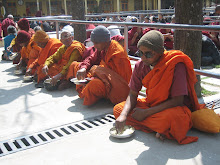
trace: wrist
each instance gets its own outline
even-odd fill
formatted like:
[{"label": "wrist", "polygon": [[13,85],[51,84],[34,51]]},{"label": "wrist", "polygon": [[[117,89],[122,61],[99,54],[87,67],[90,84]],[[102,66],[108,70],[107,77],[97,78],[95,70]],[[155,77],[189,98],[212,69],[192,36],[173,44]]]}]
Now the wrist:
[{"label": "wrist", "polygon": [[125,117],[127,117],[127,113],[121,113],[120,116]]}]

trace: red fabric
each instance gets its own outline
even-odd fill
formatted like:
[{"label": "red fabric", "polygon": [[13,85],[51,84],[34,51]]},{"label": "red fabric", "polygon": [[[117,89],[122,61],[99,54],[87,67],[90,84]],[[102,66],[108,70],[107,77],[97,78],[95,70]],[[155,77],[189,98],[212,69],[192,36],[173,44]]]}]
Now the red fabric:
[{"label": "red fabric", "polygon": [[82,56],[82,60],[84,60],[89,56],[95,53],[96,49],[93,45],[92,47],[86,48],[86,49],[83,54]]},{"label": "red fabric", "polygon": [[114,40],[120,42],[122,40],[124,40],[124,36],[118,35],[111,37],[111,40]]},{"label": "red fabric", "polygon": [[[91,24],[86,24],[86,30],[93,29],[96,27],[95,25]],[[87,39],[90,38],[91,32],[93,31],[88,31],[86,32],[87,36]]]},{"label": "red fabric", "polygon": [[[132,29],[128,31],[128,45],[130,46],[131,45],[131,41],[134,35],[137,31],[138,27],[133,27]],[[142,27],[141,29],[142,31],[140,35],[139,34],[139,38],[138,36],[137,38],[133,45],[137,45],[138,42],[140,38],[144,35]]]},{"label": "red fabric", "polygon": [[132,55],[136,53],[135,52],[138,50],[137,45],[137,44],[140,39],[147,31],[143,31],[142,27],[141,30],[142,31],[136,39],[134,43],[132,45],[131,42],[134,35],[137,31],[138,28],[137,27],[133,27],[129,32],[128,30],[128,47],[130,51],[128,52]]},{"label": "red fabric", "polygon": [[12,20],[8,18],[7,18],[2,21],[2,25],[3,35],[4,37],[8,35],[7,29],[9,25],[11,25],[15,27],[16,27],[16,26],[13,20]]},{"label": "red fabric", "polygon": [[23,30],[20,30],[17,35],[17,40],[18,44],[25,43],[29,41],[30,41],[31,37],[31,35],[27,32]]},{"label": "red fabric", "polygon": [[22,18],[24,19],[19,20],[17,24],[19,25],[17,26],[21,29],[19,30],[24,30],[28,32],[30,27],[29,22],[26,18]]},{"label": "red fabric", "polygon": [[87,68],[85,69],[90,70],[90,68],[94,65],[99,65],[101,61],[101,59],[105,58],[104,57],[104,53],[105,55],[104,51],[98,52],[96,49],[95,52],[91,52],[92,54],[87,57],[79,66],[79,69],[83,68]]},{"label": "red fabric", "polygon": [[202,31],[202,34],[210,38],[211,38],[210,33],[211,32],[206,31]]}]

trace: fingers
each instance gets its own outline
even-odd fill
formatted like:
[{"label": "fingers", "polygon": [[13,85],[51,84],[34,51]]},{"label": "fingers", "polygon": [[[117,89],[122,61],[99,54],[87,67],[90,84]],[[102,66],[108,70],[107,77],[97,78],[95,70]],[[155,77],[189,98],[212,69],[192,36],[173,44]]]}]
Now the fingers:
[{"label": "fingers", "polygon": [[48,71],[48,67],[46,66],[44,66],[42,70],[43,73],[47,75]]},{"label": "fingers", "polygon": [[51,81],[52,86],[55,86],[57,82],[56,78],[53,77]]},{"label": "fingers", "polygon": [[86,75],[86,73],[82,72],[77,72],[77,75],[76,76],[78,80],[82,80],[85,79]]},{"label": "fingers", "polygon": [[122,132],[124,128],[125,124],[126,123],[122,122],[116,121],[115,125],[117,132]]}]

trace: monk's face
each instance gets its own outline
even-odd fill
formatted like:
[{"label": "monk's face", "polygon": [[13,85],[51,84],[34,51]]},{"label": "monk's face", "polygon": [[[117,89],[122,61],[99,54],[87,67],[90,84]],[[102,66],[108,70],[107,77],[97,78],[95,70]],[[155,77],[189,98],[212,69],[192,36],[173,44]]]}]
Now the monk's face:
[{"label": "monk's face", "polygon": [[139,49],[140,53],[141,52],[140,54],[142,54],[141,59],[144,63],[144,64],[148,66],[150,65],[154,66],[156,65],[158,61],[161,56],[162,55],[154,51],[149,48],[144,46],[140,46]]},{"label": "monk's face", "polygon": [[44,48],[47,44],[47,42],[36,42],[37,44],[40,48]]},{"label": "monk's face", "polygon": [[29,41],[28,42],[22,43],[19,45],[22,47],[26,47],[28,45]]},{"label": "monk's face", "polygon": [[73,35],[72,37],[70,33],[63,32],[62,34],[61,32],[61,39],[60,39],[63,44],[67,47],[69,47],[72,43],[73,39]]},{"label": "monk's face", "polygon": [[93,42],[95,48],[99,51],[105,50],[109,45],[109,42],[105,42],[99,43]]}]

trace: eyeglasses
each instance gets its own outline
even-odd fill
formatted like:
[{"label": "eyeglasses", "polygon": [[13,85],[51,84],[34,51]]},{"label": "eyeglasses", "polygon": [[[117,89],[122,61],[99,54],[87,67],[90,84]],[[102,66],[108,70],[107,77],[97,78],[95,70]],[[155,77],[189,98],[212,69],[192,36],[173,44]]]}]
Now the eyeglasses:
[{"label": "eyeglasses", "polygon": [[149,51],[144,53],[142,51],[138,50],[136,54],[140,57],[144,56],[143,55],[147,58],[152,58],[154,56],[153,52]]},{"label": "eyeglasses", "polygon": [[62,36],[60,40],[65,40],[70,38],[72,36],[64,36],[63,38]]}]

